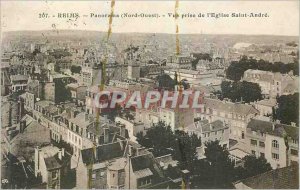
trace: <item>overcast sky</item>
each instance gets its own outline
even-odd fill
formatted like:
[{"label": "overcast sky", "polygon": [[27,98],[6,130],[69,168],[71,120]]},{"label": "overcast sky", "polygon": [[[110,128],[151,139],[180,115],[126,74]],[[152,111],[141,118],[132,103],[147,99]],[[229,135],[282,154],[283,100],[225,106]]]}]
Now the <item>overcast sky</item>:
[{"label": "overcast sky", "polygon": [[[269,18],[221,18],[217,19],[211,18],[201,18],[179,19],[179,33],[194,33],[215,34],[260,34],[283,35],[299,35],[299,0],[293,1],[179,1],[179,13],[193,13],[197,14],[202,13],[204,14],[212,12],[219,13],[260,13],[268,13]],[[39,30],[60,29],[96,30],[103,31],[107,31],[108,27],[108,18],[98,18],[82,17],[85,14],[90,16],[90,13],[103,14],[110,14],[110,1],[72,1],[66,1],[62,2],[58,1],[1,1],[1,31],[27,30]],[[167,16],[158,18],[113,18],[112,32],[138,32],[175,33],[175,19]],[[114,10],[116,14],[129,13],[154,13],[163,14],[174,13],[175,1],[120,1],[116,0],[116,2]],[[75,12],[79,13],[81,17],[75,22],[68,22],[68,19],[60,19],[51,16],[63,11],[67,13]],[[52,17],[47,19],[38,18],[39,13],[47,13]]]}]

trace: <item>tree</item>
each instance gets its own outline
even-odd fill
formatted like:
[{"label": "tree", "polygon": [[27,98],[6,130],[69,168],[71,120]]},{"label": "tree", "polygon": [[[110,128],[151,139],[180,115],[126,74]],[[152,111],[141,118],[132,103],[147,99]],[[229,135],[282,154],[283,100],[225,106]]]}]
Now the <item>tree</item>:
[{"label": "tree", "polygon": [[153,148],[152,152],[153,152],[154,156],[160,156],[165,155],[171,153],[174,159],[179,161],[179,164],[182,169],[191,169],[194,161],[197,159],[196,154],[197,156],[196,148],[201,145],[201,140],[195,135],[189,135],[183,131],[177,131],[174,133],[169,126],[162,122],[159,122],[151,127],[144,136],[141,134],[138,135],[137,140],[141,145],[147,148]]},{"label": "tree", "polygon": [[66,87],[66,83],[61,80],[56,80],[55,83],[55,102],[58,103],[68,101],[72,100],[71,99],[71,93]]},{"label": "tree", "polygon": [[195,69],[196,69],[197,63],[198,65],[199,60],[206,60],[211,62],[212,60],[211,56],[209,55],[211,54],[205,53],[195,53],[194,55],[195,59],[193,59],[191,63],[192,63],[192,68]]},{"label": "tree", "polygon": [[176,143],[172,146],[174,150],[174,151],[173,155],[174,159],[179,161],[179,165],[181,169],[186,169],[191,170],[193,167],[194,162],[197,160],[197,152],[196,148],[201,146],[201,141],[199,137],[195,134],[190,135],[186,132],[177,130],[176,132],[175,130],[175,139]]},{"label": "tree", "polygon": [[54,71],[59,73],[61,68],[60,67],[58,64],[55,64],[54,67]]},{"label": "tree", "polygon": [[81,66],[78,66],[72,65],[70,71],[71,69],[72,74],[77,73],[79,74],[81,71]]},{"label": "tree", "polygon": [[236,180],[239,180],[254,176],[272,170],[272,168],[271,166],[264,157],[261,157],[257,158],[253,155],[248,155],[243,158],[244,166],[244,167],[239,166],[241,167],[236,168],[237,173],[237,177]]},{"label": "tree", "polygon": [[190,86],[187,80],[185,79],[184,79],[180,81],[181,86],[182,85],[185,90],[190,88]]},{"label": "tree", "polygon": [[212,188],[221,188],[223,189],[228,188],[232,188],[232,183],[234,179],[234,175],[235,171],[233,162],[229,158],[229,153],[226,148],[219,145],[219,141],[212,141],[205,144],[206,148],[205,149],[205,154],[206,158],[204,159],[194,161],[193,167],[191,171],[193,178],[191,179],[192,187],[198,189],[203,188],[207,189]]},{"label": "tree", "polygon": [[229,158],[229,154],[228,150],[220,145],[219,146],[219,141],[213,141],[205,144],[206,148],[205,149],[205,153],[206,159],[210,164],[210,172],[212,173],[211,178],[212,176],[211,183],[211,187],[214,188],[227,188],[231,187],[231,182],[233,181],[234,177],[234,165]]},{"label": "tree", "polygon": [[170,126],[168,126],[164,123],[163,122],[159,122],[151,127],[147,132],[146,135],[141,138],[138,139],[139,144],[147,148],[153,148],[153,154],[156,156],[160,156],[164,155],[168,153],[168,149],[171,148],[175,141],[175,137],[172,131],[171,130]]},{"label": "tree", "polygon": [[162,74],[162,75],[157,76],[157,78],[156,78],[159,84],[159,85],[160,88],[171,89],[169,90],[174,89],[175,83],[175,82],[170,76],[166,74]]},{"label": "tree", "polygon": [[228,98],[233,101],[238,101],[242,100],[247,103],[262,99],[262,95],[260,86],[258,84],[244,81],[240,82],[241,81],[234,82],[226,81],[222,81],[221,86],[221,94],[222,98]]},{"label": "tree", "polygon": [[291,124],[291,122],[297,123],[295,124],[298,125],[299,121],[299,93],[296,93],[292,95],[284,95],[277,98],[278,106],[274,111],[273,116],[274,119],[277,119],[281,121],[281,123],[287,124]]},{"label": "tree", "polygon": [[230,66],[227,68],[226,73],[227,78],[231,80],[238,81],[241,79],[244,74],[245,71],[249,69],[260,70],[267,71],[284,73],[288,73],[289,71],[293,71],[295,75],[298,73],[299,64],[297,62],[297,58],[293,63],[285,64],[281,62],[270,63],[270,62],[263,60],[262,59],[257,61],[258,60],[251,58],[246,57],[248,56],[243,56],[239,61],[235,61],[231,62]]}]

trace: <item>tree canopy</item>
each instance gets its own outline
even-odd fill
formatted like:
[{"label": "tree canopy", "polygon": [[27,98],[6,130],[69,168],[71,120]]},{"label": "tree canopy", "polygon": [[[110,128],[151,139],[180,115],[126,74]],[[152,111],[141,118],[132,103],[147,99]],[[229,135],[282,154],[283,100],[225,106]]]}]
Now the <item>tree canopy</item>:
[{"label": "tree canopy", "polygon": [[251,58],[246,57],[248,56],[244,56],[238,61],[233,61],[227,69],[226,71],[226,75],[228,79],[236,81],[240,80],[244,74],[245,71],[249,69],[261,70],[266,71],[277,72],[284,73],[288,73],[289,71],[293,71],[294,75],[298,75],[299,73],[299,64],[297,60],[295,59],[294,63],[285,64],[281,62],[270,63],[270,62],[263,60],[262,59],[257,61],[258,60]]},{"label": "tree canopy", "polygon": [[290,125],[292,121],[293,122],[296,123],[297,126],[299,122],[299,93],[296,93],[292,95],[284,95],[277,98],[278,106],[274,111],[273,116],[273,117],[275,120],[277,119],[281,121],[281,123],[288,124]]},{"label": "tree canopy", "polygon": [[264,157],[261,157],[257,158],[253,155],[248,155],[248,156],[243,157],[244,167],[238,166],[240,167],[236,168],[237,174],[237,180],[243,179],[257,175],[272,170],[272,168],[271,166]]},{"label": "tree canopy", "polygon": [[160,89],[161,88],[168,89],[172,90],[170,89],[174,89],[176,83],[175,80],[173,80],[170,76],[166,74],[162,74],[162,75],[157,76],[157,78],[156,78],[159,84]]},{"label": "tree canopy", "polygon": [[61,80],[56,80],[55,83],[55,102],[58,103],[67,101],[71,100],[71,94],[70,89],[69,91],[66,87],[67,84],[65,83]]},{"label": "tree canopy", "polygon": [[219,141],[212,141],[205,144],[206,148],[205,149],[205,154],[206,158],[195,162],[194,166],[192,182],[192,186],[196,188],[232,188],[232,183],[234,179],[234,166],[233,162],[229,158],[229,153],[227,149],[219,145]]},{"label": "tree canopy", "polygon": [[212,61],[212,59],[210,55],[211,54],[205,53],[195,53],[192,55],[196,58],[193,60],[192,61],[192,68],[195,69],[196,69],[197,63],[198,65],[199,60],[205,60]]},{"label": "tree canopy", "polygon": [[169,126],[162,122],[159,122],[150,128],[145,135],[141,134],[137,135],[137,141],[143,146],[147,148],[153,148],[152,151],[155,156],[160,156],[172,153],[173,158],[179,161],[180,168],[189,169],[193,166],[193,162],[197,159],[197,155],[196,148],[201,145],[201,140],[195,135],[189,135],[182,131],[177,131],[173,132]]},{"label": "tree canopy", "polygon": [[221,98],[228,98],[233,102],[242,100],[247,103],[262,99],[262,95],[260,86],[258,84],[245,81],[240,82],[240,81],[233,82],[229,81],[222,81],[221,86]]},{"label": "tree canopy", "polygon": [[70,71],[71,69],[72,74],[77,73],[79,74],[81,71],[81,66],[72,65]]}]

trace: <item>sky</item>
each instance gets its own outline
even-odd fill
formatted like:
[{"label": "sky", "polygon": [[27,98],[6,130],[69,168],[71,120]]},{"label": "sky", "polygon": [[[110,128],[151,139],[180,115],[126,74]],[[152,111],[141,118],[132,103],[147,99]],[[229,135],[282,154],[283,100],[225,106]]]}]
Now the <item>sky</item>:
[{"label": "sky", "polygon": [[[112,23],[112,32],[120,33],[125,32],[150,33],[175,33],[177,21],[179,28],[179,33],[185,34],[190,33],[217,34],[244,34],[259,35],[263,34],[268,35],[286,35],[299,36],[299,1],[235,1],[179,1],[179,14],[195,14],[220,13],[226,14],[239,13],[267,13],[269,17],[265,18],[215,18],[180,18],[176,21],[174,17],[169,17],[167,13],[174,13],[175,5],[175,1],[115,1],[114,14],[130,13],[140,13],[166,15],[159,18],[118,18],[114,17]],[[1,31],[34,30],[47,30],[62,29],[85,30],[108,31],[108,26],[109,18],[91,18],[90,13],[101,14],[109,14],[111,10],[110,1],[26,1],[7,1],[1,1]],[[57,18],[57,13],[77,13],[81,16],[75,21],[70,21],[65,18]],[[39,13],[48,13],[50,18],[39,18]],[[84,18],[83,15],[89,15]]]}]

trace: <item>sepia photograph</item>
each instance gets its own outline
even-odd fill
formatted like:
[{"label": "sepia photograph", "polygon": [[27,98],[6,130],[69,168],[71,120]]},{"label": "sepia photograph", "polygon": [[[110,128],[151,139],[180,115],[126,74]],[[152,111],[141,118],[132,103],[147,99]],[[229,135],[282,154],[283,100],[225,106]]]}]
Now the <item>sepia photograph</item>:
[{"label": "sepia photograph", "polygon": [[299,189],[299,7],[299,0],[155,0],[62,0],[0,0],[1,19],[0,23],[1,95],[1,189]]}]

